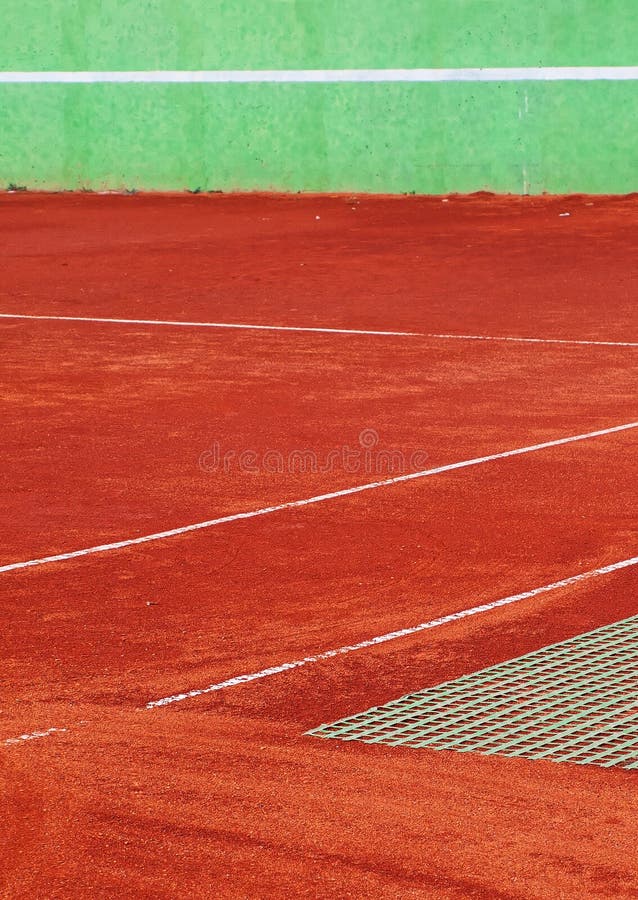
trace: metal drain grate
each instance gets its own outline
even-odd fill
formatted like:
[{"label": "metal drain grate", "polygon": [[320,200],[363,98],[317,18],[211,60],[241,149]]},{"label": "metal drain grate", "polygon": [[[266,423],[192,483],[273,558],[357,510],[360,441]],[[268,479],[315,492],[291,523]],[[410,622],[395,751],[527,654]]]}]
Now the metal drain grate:
[{"label": "metal drain grate", "polygon": [[404,697],[308,732],[312,736],[401,746],[491,754],[632,769],[638,769],[638,615],[622,621],[446,683]]}]

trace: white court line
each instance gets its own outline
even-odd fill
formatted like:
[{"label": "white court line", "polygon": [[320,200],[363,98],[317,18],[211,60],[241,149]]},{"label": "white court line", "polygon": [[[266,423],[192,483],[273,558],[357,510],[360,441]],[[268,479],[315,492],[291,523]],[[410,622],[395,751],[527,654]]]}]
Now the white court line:
[{"label": "white court line", "polygon": [[0,71],[0,84],[96,84],[111,83],[172,84],[215,83],[387,83],[504,82],[537,81],[545,82],[562,81],[638,81],[638,66],[586,66],[566,67],[536,66],[538,67],[406,68],[345,69],[206,70],[100,71]]},{"label": "white court line", "polygon": [[[297,660],[264,669],[254,673],[238,675],[221,682],[199,689],[194,689],[148,702],[144,708],[151,710],[209,694],[283,673],[295,669],[413,635],[473,616],[557,590],[638,565],[638,556],[571,576],[549,584],[440,617],[418,625],[394,631],[353,644],[329,650]],[[55,727],[49,729],[2,740],[1,745],[14,745],[68,731],[66,727]],[[81,722],[81,726],[88,722]]]},{"label": "white court line", "polygon": [[[445,625],[487,612],[563,588],[638,565],[638,555],[627,559],[581,573],[526,591],[456,612],[411,627],[389,632],[357,643],[305,657],[245,675],[237,675],[204,688],[198,688],[147,702],[145,708],[150,710],[213,693],[266,678],[339,656],[362,650]],[[50,728],[45,731],[36,731],[13,738],[8,738],[0,742],[7,746],[67,732],[69,728]],[[79,722],[80,726],[88,722]]]},{"label": "white court line", "polygon": [[310,332],[365,335],[396,336],[423,336],[416,332],[363,330],[320,327],[286,326],[254,324],[181,321],[87,317],[48,315],[33,315],[0,313],[0,318],[8,319],[53,320],[76,322],[169,326],[203,328],[257,330],[295,332]]},{"label": "white court line", "polygon": [[556,582],[440,617],[418,625],[398,630],[354,644],[326,651],[294,661],[271,667],[249,674],[239,675],[201,689],[194,689],[148,702],[145,708],[152,709],[169,705],[286,672],[291,670],[409,636],[469,617],[486,612],[546,593],[637,565],[638,556],[566,578]]},{"label": "white court line", "polygon": [[448,340],[489,341],[496,342],[517,342],[539,344],[583,345],[592,346],[635,347],[638,347],[638,342],[573,339],[541,338],[510,336],[493,336],[458,334],[440,334],[430,333],[422,336],[435,339]]},{"label": "white court line", "polygon": [[418,337],[441,340],[457,340],[534,343],[539,344],[551,344],[628,347],[638,347],[638,342],[573,339],[540,338],[526,337],[432,333],[405,331],[388,331],[336,328],[328,327],[284,326],[274,325],[166,320],[135,319],[49,315],[35,315],[0,313],[0,318],[24,320],[45,320],[75,322],[188,327],[197,328],[234,329],[250,330],[321,333],[409,337]]},{"label": "white court line", "polygon": [[0,573],[74,559],[89,555],[111,551],[172,537],[236,521],[249,519],[291,509],[303,507],[359,493],[470,467],[493,461],[507,458],[638,428],[638,421],[595,431],[553,440],[415,472],[293,501],[286,502],[245,512],[228,515],[139,537],[127,539],[36,559],[12,563],[0,566]]},{"label": "white court line", "polygon": [[65,733],[69,730],[64,727],[53,727],[46,730],[23,734],[17,737],[5,739],[1,742],[4,745],[9,746],[43,738],[58,733]]},{"label": "white court line", "polygon": [[[353,644],[326,651],[294,661],[274,666],[253,673],[239,675],[201,689],[194,689],[147,702],[145,709],[151,710],[280,674],[295,669],[385,643],[432,629],[544,594],[638,565],[638,556],[571,576],[549,584],[440,617],[418,625],[394,631]],[[68,731],[65,727],[56,727],[43,731],[39,731],[3,740],[2,745],[14,745]],[[77,724],[85,725],[89,723],[82,722]]]}]

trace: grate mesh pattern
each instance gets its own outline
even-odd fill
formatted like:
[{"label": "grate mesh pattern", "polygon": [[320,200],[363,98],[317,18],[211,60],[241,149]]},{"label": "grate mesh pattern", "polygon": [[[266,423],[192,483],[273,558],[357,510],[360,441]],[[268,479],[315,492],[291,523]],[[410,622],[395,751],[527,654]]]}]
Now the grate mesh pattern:
[{"label": "grate mesh pattern", "polygon": [[407,696],[309,732],[312,736],[390,745],[491,754],[632,769],[638,769],[638,615],[515,659]]}]

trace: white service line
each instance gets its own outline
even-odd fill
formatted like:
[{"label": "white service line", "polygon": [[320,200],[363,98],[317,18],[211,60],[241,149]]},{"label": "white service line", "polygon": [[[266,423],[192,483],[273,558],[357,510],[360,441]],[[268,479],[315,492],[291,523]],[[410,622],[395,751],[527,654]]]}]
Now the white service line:
[{"label": "white service line", "polygon": [[238,70],[142,70],[118,71],[0,71],[0,84],[74,84],[133,83],[150,84],[167,83],[171,84],[286,83],[402,83],[564,81],[615,81],[638,80],[638,66],[585,66],[567,67],[535,66],[537,67],[441,68],[312,69]]},{"label": "white service line", "polygon": [[232,522],[254,518],[286,510],[293,509],[423,478],[546,449],[638,428],[638,421],[577,435],[570,436],[488,455],[359,485],[307,498],[282,503],[245,512],[228,515],[147,535],[20,562],[16,562],[0,566],[0,573],[74,559],[81,557],[115,550],[160,540]]},{"label": "white service line", "polygon": [[417,332],[408,331],[351,329],[330,327],[286,326],[263,324],[229,323],[193,321],[138,319],[49,315],[36,315],[0,313],[1,319],[66,321],[71,322],[120,324],[222,329],[234,329],[267,331],[304,332],[382,336],[413,337],[441,340],[457,340],[507,342],[520,342],[525,343],[625,347],[638,347],[638,342],[573,339],[539,338],[533,337],[477,335]]},{"label": "white service line", "polygon": [[486,612],[543,594],[637,565],[638,556],[569,577],[556,582],[440,617],[418,625],[391,632],[353,644],[326,651],[294,661],[271,667],[249,674],[239,675],[201,689],[194,689],[148,702],[145,708],[152,709],[169,705],[286,672],[291,670],[409,636],[466,618]]}]

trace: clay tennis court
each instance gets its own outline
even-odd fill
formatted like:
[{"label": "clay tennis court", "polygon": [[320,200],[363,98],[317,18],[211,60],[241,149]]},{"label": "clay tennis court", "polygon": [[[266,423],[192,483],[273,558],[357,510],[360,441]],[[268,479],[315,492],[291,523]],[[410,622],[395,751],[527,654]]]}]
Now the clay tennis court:
[{"label": "clay tennis court", "polygon": [[637,452],[636,198],[572,197],[129,196],[5,194],[0,199],[3,270],[0,288],[2,470],[0,775],[4,896],[231,896],[529,897],[636,896],[636,774],[623,768],[316,738],[310,730],[637,615]]}]

